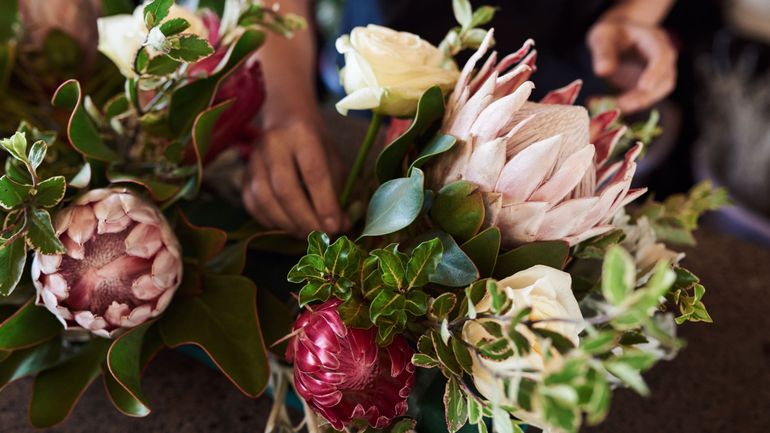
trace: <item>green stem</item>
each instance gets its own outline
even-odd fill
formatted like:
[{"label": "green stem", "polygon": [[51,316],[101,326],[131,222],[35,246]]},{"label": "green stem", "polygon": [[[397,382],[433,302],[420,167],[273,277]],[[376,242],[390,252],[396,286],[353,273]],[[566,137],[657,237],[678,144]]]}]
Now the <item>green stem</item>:
[{"label": "green stem", "polygon": [[383,118],[381,114],[373,113],[372,118],[367,133],[359,150],[353,166],[346,179],[340,199],[340,204],[344,209],[347,205],[351,194],[356,181],[357,181],[372,146],[376,140]]}]

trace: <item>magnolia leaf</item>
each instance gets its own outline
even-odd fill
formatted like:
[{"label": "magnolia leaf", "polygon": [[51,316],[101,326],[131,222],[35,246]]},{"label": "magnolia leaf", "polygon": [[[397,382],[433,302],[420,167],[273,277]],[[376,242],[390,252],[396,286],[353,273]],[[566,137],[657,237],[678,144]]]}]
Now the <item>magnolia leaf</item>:
[{"label": "magnolia leaf", "polygon": [[256,288],[251,280],[242,276],[220,276],[206,275],[204,279],[204,289],[202,295],[176,299],[158,322],[160,333],[166,345],[174,347],[190,344],[195,345],[203,349],[224,374],[245,394],[252,397],[260,395],[266,386],[269,378],[267,355],[260,327],[256,306]]},{"label": "magnolia leaf", "polygon": [[433,274],[441,260],[443,252],[443,246],[439,238],[435,238],[421,243],[411,252],[411,256],[406,266],[405,283],[407,290],[416,287],[421,287],[429,283],[429,276]]},{"label": "magnolia leaf", "polygon": [[187,34],[179,36],[177,40],[180,45],[177,47],[171,48],[167,54],[173,59],[190,63],[198,61],[213,54],[214,50],[207,40],[200,37],[194,34]]},{"label": "magnolia leaf", "polygon": [[29,413],[31,424],[38,428],[45,428],[53,426],[63,421],[72,410],[85,389],[100,375],[100,368],[111,342],[109,339],[93,338],[72,357],[52,368],[41,372],[35,379]]},{"label": "magnolia leaf", "polygon": [[30,347],[38,345],[43,342],[49,340],[62,333],[63,327],[61,323],[45,308],[36,306],[32,300],[31,300],[17,310],[15,313],[0,324],[0,350],[16,350]]},{"label": "magnolia leaf", "polygon": [[434,130],[435,123],[444,117],[444,106],[443,93],[439,87],[435,86],[424,92],[419,101],[414,120],[408,130],[391,143],[386,146],[378,157],[375,167],[375,172],[379,181],[383,183],[403,175],[402,168],[403,161],[415,143],[422,137],[432,138]]},{"label": "magnolia leaf", "polygon": [[425,164],[439,155],[452,149],[456,143],[457,139],[453,136],[449,135],[436,135],[420,152],[420,153],[410,166],[408,173],[409,175],[414,168],[421,167]]},{"label": "magnolia leaf", "polygon": [[195,179],[195,188],[190,192],[190,196],[194,197],[199,191],[203,176],[203,163],[206,161],[211,144],[214,129],[218,121],[227,108],[231,105],[232,101],[226,101],[206,109],[196,116],[192,126],[193,130],[192,135],[193,148],[196,158],[197,173]]},{"label": "magnolia leaf", "polygon": [[474,263],[479,271],[480,277],[484,278],[491,277],[497,261],[501,242],[501,234],[499,229],[495,227],[490,227],[475,236],[460,246],[460,247]]},{"label": "magnolia leaf", "polygon": [[621,246],[613,246],[606,253],[602,268],[602,293],[607,300],[614,305],[619,305],[630,295],[635,285],[636,275],[636,268],[632,257]]},{"label": "magnolia leaf", "polygon": [[66,179],[62,176],[54,176],[39,183],[37,187],[37,192],[35,195],[35,204],[41,207],[48,208],[56,206],[64,197],[66,190]]},{"label": "magnolia leaf", "polygon": [[499,256],[493,274],[495,278],[502,279],[529,268],[536,265],[543,265],[558,269],[563,269],[569,256],[569,246],[567,242],[561,241],[546,241],[525,244]]},{"label": "magnolia leaf", "polygon": [[38,209],[32,209],[27,213],[28,221],[28,230],[25,236],[27,243],[35,250],[43,254],[59,254],[67,252],[56,234],[52,225],[50,214],[46,210]]},{"label": "magnolia leaf", "polygon": [[362,236],[379,236],[396,232],[408,226],[418,217],[423,206],[424,194],[423,195],[424,173],[419,169],[414,169],[410,177],[394,179],[384,183],[375,191],[369,204],[365,226]]},{"label": "magnolia leaf", "polygon": [[54,338],[41,344],[24,349],[20,349],[12,352],[8,352],[8,356],[0,361],[0,391],[9,383],[24,377],[34,375],[43,370],[52,367],[59,359],[62,346],[62,342],[60,338]]},{"label": "magnolia leaf", "polygon": [[23,274],[27,256],[27,248],[24,238],[19,238],[6,245],[5,241],[0,239],[4,244],[0,249],[0,296],[7,296],[12,293],[19,283]]},{"label": "magnolia leaf", "polygon": [[455,378],[450,378],[447,383],[444,395],[444,399],[446,423],[449,433],[456,433],[466,422],[468,417],[467,404],[466,398]]},{"label": "magnolia leaf", "polygon": [[179,222],[176,226],[176,233],[182,246],[182,251],[186,254],[191,254],[202,264],[208,263],[221,252],[224,247],[227,240],[227,234],[218,228],[197,226],[191,223],[185,214],[180,209],[178,212]]},{"label": "magnolia leaf", "polygon": [[434,231],[428,233],[427,236],[432,237],[438,237],[441,241],[443,245],[443,252],[441,260],[434,273],[430,275],[429,280],[434,283],[450,287],[460,287],[469,285],[479,278],[479,271],[469,257],[460,248],[451,236],[443,232]]},{"label": "magnolia leaf", "polygon": [[29,197],[31,187],[32,186],[18,183],[5,175],[0,178],[0,207],[7,210],[16,208],[22,205]]},{"label": "magnolia leaf", "polygon": [[107,366],[103,364],[101,368],[105,388],[110,399],[116,409],[126,416],[135,417],[145,417],[151,413],[151,409],[145,404],[130,393],[111,375]]},{"label": "magnolia leaf", "polygon": [[466,241],[475,235],[484,223],[485,209],[482,196],[476,184],[464,180],[460,180],[443,187],[435,197],[431,211],[431,217],[443,230],[452,235],[460,241]]},{"label": "magnolia leaf", "polygon": [[[112,394],[122,398],[119,406],[125,411],[136,416],[145,416],[151,412],[146,399],[143,394],[141,384],[141,372],[144,366],[142,359],[142,353],[146,334],[155,324],[154,320],[129,330],[116,339],[112,344],[107,355],[105,377],[105,381]],[[129,396],[122,395],[119,389],[114,388],[115,383]]]},{"label": "magnolia leaf", "polygon": [[105,144],[96,127],[83,106],[83,97],[80,83],[75,80],[68,80],[57,89],[51,103],[56,107],[71,110],[67,131],[67,135],[70,142],[77,151],[89,158],[100,161],[111,162],[121,161],[121,156]]}]

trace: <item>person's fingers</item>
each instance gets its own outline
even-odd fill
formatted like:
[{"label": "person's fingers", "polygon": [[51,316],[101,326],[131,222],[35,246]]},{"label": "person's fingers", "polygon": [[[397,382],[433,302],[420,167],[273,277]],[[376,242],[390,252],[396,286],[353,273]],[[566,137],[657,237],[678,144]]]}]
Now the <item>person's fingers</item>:
[{"label": "person's fingers", "polygon": [[292,155],[291,144],[282,139],[266,147],[266,154],[272,166],[270,173],[270,185],[275,196],[279,198],[284,211],[293,222],[296,228],[295,233],[299,236],[306,236],[310,231],[323,230],[321,224],[305,193]]},{"label": "person's fingers", "polygon": [[303,151],[297,154],[297,161],[301,172],[319,219],[325,230],[330,233],[338,233],[341,228],[341,212],[337,196],[334,188],[328,160],[320,143],[313,145],[307,144]]},{"label": "person's fingers", "polygon": [[663,98],[673,90],[676,79],[676,51],[663,31],[651,28],[633,26],[628,28],[628,33],[633,44],[644,58],[646,65],[635,86],[619,97],[619,103],[624,111],[632,112],[647,108]]},{"label": "person's fingers", "polygon": [[617,38],[617,31],[615,26],[611,24],[599,24],[590,31],[587,41],[592,55],[592,61],[595,74],[601,77],[612,75],[617,68],[619,61],[619,42]]},{"label": "person's fingers", "polygon": [[297,232],[298,228],[283,209],[271,186],[270,179],[266,165],[264,161],[265,153],[257,150],[252,156],[249,166],[251,173],[251,178],[244,192],[244,202],[250,214],[262,222],[268,227],[272,228],[276,227],[291,232]]}]

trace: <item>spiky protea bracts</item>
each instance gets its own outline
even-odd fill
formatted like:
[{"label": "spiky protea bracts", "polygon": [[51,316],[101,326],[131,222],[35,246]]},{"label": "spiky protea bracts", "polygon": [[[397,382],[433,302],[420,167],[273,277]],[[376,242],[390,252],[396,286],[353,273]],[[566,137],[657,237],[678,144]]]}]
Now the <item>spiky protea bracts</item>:
[{"label": "spiky protea bracts", "polygon": [[56,316],[66,328],[84,328],[99,336],[110,337],[121,329],[135,327],[164,312],[181,281],[182,267],[180,246],[168,223],[158,209],[127,190],[117,189],[97,189],[86,193],[56,215],[55,222],[56,233],[66,249],[66,254],[50,255],[36,253],[32,266],[32,276],[37,292],[37,300]]},{"label": "spiky protea bracts", "polygon": [[608,164],[614,146],[624,131],[623,127],[609,129],[618,115],[617,111],[602,113],[591,120],[585,108],[573,105],[581,85],[580,80],[550,93],[540,103],[528,102],[533,85],[528,79],[534,70],[535,52],[528,40],[520,50],[498,61],[494,51],[477,71],[476,64],[487,52],[491,39],[491,30],[478,51],[469,59],[449,100],[441,132],[458,137],[459,145],[439,160],[430,174],[436,188],[461,179],[476,183],[484,195],[487,225],[500,228],[505,248],[530,241],[563,239],[573,244],[611,230],[609,222],[617,210],[642,194],[645,190],[631,190],[630,186],[636,167],[635,160],[641,149],[639,144],[629,150],[622,161]]}]

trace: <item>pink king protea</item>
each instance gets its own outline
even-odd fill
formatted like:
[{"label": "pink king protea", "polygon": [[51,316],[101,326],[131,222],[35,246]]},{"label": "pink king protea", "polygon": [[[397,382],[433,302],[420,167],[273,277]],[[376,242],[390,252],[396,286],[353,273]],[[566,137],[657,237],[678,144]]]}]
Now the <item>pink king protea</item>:
[{"label": "pink king protea", "polygon": [[492,53],[480,69],[474,73],[477,62],[487,53],[492,31],[465,66],[448,104],[441,132],[458,137],[458,147],[438,161],[430,175],[437,187],[462,179],[476,183],[484,195],[487,225],[500,228],[504,246],[508,247],[525,242],[563,239],[573,244],[611,230],[610,220],[617,210],[642,194],[646,190],[630,190],[630,184],[636,168],[635,159],[640,151],[640,144],[626,152],[624,160],[608,165],[613,148],[625,131],[623,127],[609,129],[618,115],[618,111],[604,112],[591,120],[585,108],[573,105],[581,85],[580,80],[550,93],[539,103],[527,102],[534,85],[528,80],[534,69],[535,51],[530,51],[533,41],[527,41],[521,49],[497,62],[496,52]]},{"label": "pink king protea", "polygon": [[379,347],[376,343],[376,330],[348,328],[343,322],[337,310],[340,302],[334,299],[300,315],[294,326],[296,334],[290,343],[286,357],[294,363],[294,375],[295,387],[301,397],[337,430],[341,430],[353,420],[363,420],[376,429],[386,427],[396,417],[404,415],[407,409],[407,399],[414,381],[414,366],[411,362],[413,351],[404,339],[398,335],[388,347]]},{"label": "pink king protea", "polygon": [[169,225],[158,209],[127,190],[113,189],[97,189],[87,193],[56,215],[55,223],[56,232],[66,249],[66,254],[54,255],[36,254],[32,266],[32,276],[37,292],[38,304],[42,304],[58,318],[66,328],[84,328],[99,336],[110,337],[123,328],[135,327],[164,311],[181,281],[182,269],[180,246]]}]

